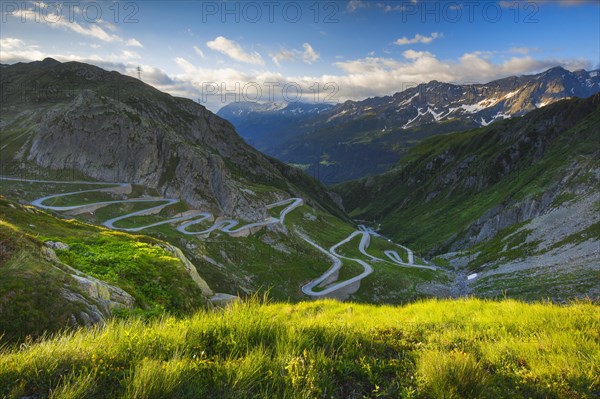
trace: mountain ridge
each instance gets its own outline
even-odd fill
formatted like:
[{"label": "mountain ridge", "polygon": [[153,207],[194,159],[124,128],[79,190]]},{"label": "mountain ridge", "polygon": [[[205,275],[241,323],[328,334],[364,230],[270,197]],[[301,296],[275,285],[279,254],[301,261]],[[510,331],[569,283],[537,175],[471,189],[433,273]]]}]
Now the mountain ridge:
[{"label": "mountain ridge", "polygon": [[[415,86],[388,96],[370,98],[360,101],[346,101],[318,115],[282,124],[278,115],[257,112],[230,120],[243,135],[252,136],[254,129],[246,130],[249,124],[265,126],[275,119],[279,122],[262,134],[262,142],[257,145],[264,152],[286,162],[303,165],[308,172],[330,184],[384,172],[395,164],[417,142],[433,135],[485,126],[497,121],[521,115],[568,97],[586,98],[600,91],[600,75],[597,70],[589,72],[582,70],[571,72],[561,67],[556,67],[536,75],[513,76],[492,81],[486,84],[468,84],[458,85],[433,81]],[[222,115],[235,113],[235,103],[219,110]],[[278,138],[283,130],[284,141]]]},{"label": "mountain ridge", "polygon": [[600,175],[600,131],[600,93],[586,99],[563,100],[522,116],[473,130],[434,136],[417,145],[391,171],[336,186],[350,215],[380,226],[383,233],[431,256],[437,256],[434,261],[460,271],[457,287],[469,272],[478,277],[462,288],[462,294],[499,295],[503,290],[532,298],[543,290],[549,290],[548,297],[559,298],[569,291],[594,297],[599,294],[597,284],[585,284],[597,278],[600,251],[600,216],[598,212]]},{"label": "mountain ridge", "polygon": [[240,138],[231,124],[193,101],[163,93],[137,79],[78,62],[61,63],[50,58],[38,62],[14,64],[2,68],[0,76],[3,100],[1,125],[4,144],[0,150],[4,173],[10,173],[25,168],[72,169],[95,180],[139,183],[158,190],[165,196],[182,198],[190,205],[248,219],[266,217],[264,205],[274,198],[259,198],[242,189],[258,186],[271,186],[276,196],[304,194],[309,202],[320,203],[332,211],[341,214],[334,202],[317,183],[253,149]]}]

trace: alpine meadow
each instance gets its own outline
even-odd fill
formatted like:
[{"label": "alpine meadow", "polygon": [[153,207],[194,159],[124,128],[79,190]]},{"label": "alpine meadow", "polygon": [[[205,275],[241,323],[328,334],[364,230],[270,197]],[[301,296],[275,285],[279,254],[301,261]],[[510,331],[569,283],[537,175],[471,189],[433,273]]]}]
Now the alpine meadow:
[{"label": "alpine meadow", "polygon": [[600,3],[593,0],[443,1],[439,0],[229,1],[24,1],[1,1],[0,42],[0,398],[7,399],[218,399],[353,399],[376,398],[454,399],[547,398],[591,399],[600,397]]}]

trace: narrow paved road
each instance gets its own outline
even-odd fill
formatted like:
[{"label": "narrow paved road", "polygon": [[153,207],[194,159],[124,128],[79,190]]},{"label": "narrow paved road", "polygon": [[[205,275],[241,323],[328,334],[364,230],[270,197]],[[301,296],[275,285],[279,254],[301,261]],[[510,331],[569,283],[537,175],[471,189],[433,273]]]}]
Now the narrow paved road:
[{"label": "narrow paved road", "polygon": [[[375,262],[387,262],[386,260],[373,256],[366,251],[370,244],[370,236],[385,238],[371,229],[359,224],[359,230],[355,231],[343,240],[332,246],[329,250],[325,250],[302,233],[296,232],[297,235],[326,255],[333,261],[333,264],[324,274],[301,287],[304,294],[315,297],[320,297],[328,295],[345,288],[362,280],[373,272],[373,267],[366,262],[360,259],[346,257],[339,254],[336,250],[341,246],[348,243],[358,235],[362,235],[358,247],[359,251],[364,255]],[[363,272],[360,274],[347,280],[336,282],[335,275],[341,268],[343,264],[342,259],[359,263],[363,268]],[[433,270],[437,270],[437,267],[423,265],[404,263],[396,251],[392,250],[387,250],[383,252],[394,263],[404,267]],[[315,288],[323,285],[329,283],[325,289],[315,291]],[[412,254],[412,251],[398,244],[391,243],[405,249]]]},{"label": "narrow paved road", "polygon": [[398,265],[410,268],[416,268],[433,270],[437,270],[437,268],[433,266],[422,265],[407,263],[403,262],[403,261],[397,252],[393,250],[388,250],[384,251],[384,253],[387,257],[391,259],[394,263],[398,264]]},{"label": "narrow paved road", "polygon": [[[262,221],[246,224],[236,228],[239,224],[238,220],[230,219],[220,220],[216,222],[209,228],[202,231],[187,231],[188,227],[208,220],[214,220],[213,215],[207,212],[191,211],[184,215],[143,226],[128,228],[122,228],[114,226],[116,222],[129,218],[159,212],[166,207],[179,202],[179,199],[158,197],[159,198],[140,198],[89,203],[84,205],[58,206],[44,205],[46,201],[56,198],[91,192],[107,192],[117,188],[130,187],[130,183],[92,182],[79,181],[73,182],[10,178],[0,176],[0,180],[36,183],[94,185],[109,186],[104,188],[77,191],[45,196],[32,201],[32,205],[42,209],[64,212],[95,206],[101,207],[113,204],[128,203],[148,203],[165,202],[162,204],[113,218],[102,223],[106,228],[130,232],[137,232],[160,225],[188,221],[176,227],[177,231],[187,235],[205,235],[217,230],[230,234],[237,234],[245,230],[249,232],[254,228],[278,223],[283,224],[288,213],[305,203],[302,198],[290,198],[267,205],[267,209],[288,205],[280,212],[279,217],[270,217]],[[315,297],[322,297],[343,289],[359,282],[373,272],[373,267],[368,263],[360,259],[343,256],[338,253],[337,249],[360,235],[361,237],[358,247],[360,253],[375,262],[386,262],[386,260],[373,256],[367,252],[371,236],[380,237],[392,243],[392,241],[363,225],[359,225],[359,230],[353,232],[343,240],[332,246],[327,250],[318,245],[305,235],[296,231],[295,234],[331,259],[332,265],[325,273],[303,286],[302,291],[307,295]],[[411,250],[398,244],[393,243],[408,253],[409,262],[405,263],[395,250],[387,250],[383,252],[393,263],[406,267],[436,270],[436,267],[414,264],[414,256]],[[358,275],[347,280],[336,282],[338,273],[343,264],[342,259],[360,264],[363,268],[363,272]],[[329,284],[326,288],[317,291],[313,289],[324,284]]]},{"label": "narrow paved road", "polygon": [[[346,238],[333,246],[327,251],[302,234],[297,233],[300,237],[333,260],[333,266],[318,278],[301,287],[304,294],[316,297],[325,296],[360,281],[373,272],[372,266],[365,262],[359,259],[351,258],[340,255],[336,252],[336,249],[350,241],[359,234],[363,234],[358,248],[364,248],[365,242],[368,241],[368,233],[360,231],[355,231]],[[322,290],[314,291],[314,288],[329,279],[335,273],[339,271],[342,265],[341,259],[352,261],[359,263],[365,269],[362,273],[350,279],[335,283]]]},{"label": "narrow paved road", "polygon": [[249,232],[254,228],[279,223],[283,224],[288,213],[304,203],[302,198],[290,198],[267,205],[266,209],[270,209],[288,204],[280,213],[278,217],[270,217],[263,221],[250,223],[234,229],[240,222],[232,219],[218,221],[208,229],[196,232],[187,231],[187,227],[213,218],[212,214],[206,212],[196,211],[190,212],[186,215],[179,216],[143,226],[128,228],[118,227],[113,224],[122,220],[137,216],[145,215],[159,212],[167,206],[180,202],[180,199],[159,197],[149,198],[141,198],[107,201],[68,206],[53,206],[43,204],[49,200],[83,193],[100,192],[106,192],[119,187],[130,187],[129,183],[94,182],[76,181],[60,181],[25,179],[0,177],[1,180],[37,183],[62,184],[97,185],[110,186],[99,189],[84,190],[45,196],[32,201],[31,204],[41,209],[63,212],[94,206],[102,207],[114,204],[131,203],[148,203],[165,202],[162,204],[116,217],[101,223],[107,228],[129,232],[138,232],[156,226],[175,223],[187,220],[194,219],[177,227],[177,231],[187,235],[204,235],[216,230],[229,234],[242,233],[245,229]]},{"label": "narrow paved road", "polygon": [[[358,225],[359,229],[372,235],[386,240],[396,246],[401,248],[407,252],[408,258],[408,263],[404,262],[397,252],[393,250],[387,250],[383,253],[393,262],[399,265],[407,267],[413,267],[417,268],[433,270],[437,270],[437,268],[433,266],[415,264],[414,254],[412,250],[402,245],[395,243],[390,239],[378,233],[372,229],[363,225]],[[363,253],[370,257],[379,261],[382,261],[382,259],[374,257],[366,253]]]},{"label": "narrow paved road", "polygon": [[177,230],[184,234],[193,234],[197,235],[208,234],[214,230],[218,230],[230,234],[240,233],[245,230],[250,230],[254,228],[279,223],[283,224],[285,220],[285,216],[294,209],[302,205],[304,201],[300,198],[290,198],[265,206],[269,209],[287,204],[287,203],[291,204],[282,210],[278,218],[270,217],[263,221],[246,224],[236,229],[233,229],[240,223],[236,220],[230,219],[218,221],[208,229],[197,232],[191,232],[187,230],[187,227],[197,224],[211,216],[210,214],[206,213],[204,219],[195,220],[185,223],[176,228]]}]

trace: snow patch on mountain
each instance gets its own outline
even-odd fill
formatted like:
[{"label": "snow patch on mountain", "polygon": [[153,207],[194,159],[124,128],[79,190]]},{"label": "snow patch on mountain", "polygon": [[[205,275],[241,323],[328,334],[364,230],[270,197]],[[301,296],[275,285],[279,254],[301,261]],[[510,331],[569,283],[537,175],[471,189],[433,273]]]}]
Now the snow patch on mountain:
[{"label": "snow patch on mountain", "polygon": [[401,106],[407,105],[412,102],[412,100],[416,98],[420,93],[417,92],[417,93],[408,99],[405,100],[398,105]]},{"label": "snow patch on mountain", "polygon": [[520,89],[515,91],[510,92],[505,95],[504,95],[503,99],[509,99],[513,97],[517,94],[519,93]]},{"label": "snow patch on mountain", "polygon": [[537,108],[541,108],[549,104],[551,102],[549,101],[540,101],[542,102],[538,102],[534,104],[536,107]]}]

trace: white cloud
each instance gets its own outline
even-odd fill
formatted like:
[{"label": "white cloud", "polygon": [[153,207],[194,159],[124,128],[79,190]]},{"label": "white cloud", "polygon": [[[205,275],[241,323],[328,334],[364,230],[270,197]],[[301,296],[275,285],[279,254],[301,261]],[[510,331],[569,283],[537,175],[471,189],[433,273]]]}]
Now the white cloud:
[{"label": "white cloud", "polygon": [[303,50],[291,49],[293,50],[283,49],[279,50],[276,54],[269,54],[276,65],[280,66],[281,61],[288,61],[292,62],[300,60],[307,64],[311,64],[320,58],[320,56],[313,48],[309,43],[302,44]]},{"label": "white cloud", "polygon": [[0,53],[0,63],[10,63],[22,61],[29,62],[27,61],[41,60],[47,57],[45,53],[39,50],[39,46],[32,44],[25,43],[24,41],[17,38],[2,38],[0,41],[0,47],[2,50]]},{"label": "white cloud", "polygon": [[434,58],[433,54],[425,51],[417,51],[410,49],[405,51],[401,54],[406,58],[412,60],[413,60],[426,57]]},{"label": "white cloud", "polygon": [[121,50],[107,54],[95,54],[84,56],[66,53],[51,53],[40,50],[41,47],[35,43],[27,42],[17,38],[4,38],[0,40],[0,46],[2,50],[0,53],[0,63],[7,63],[39,61],[45,58],[50,57],[62,62],[71,61],[76,61],[90,63],[97,65],[104,65],[104,63],[115,63],[132,62],[141,58],[139,54],[135,52],[127,50]]},{"label": "white cloud", "polygon": [[[24,8],[23,4],[19,10],[5,15],[23,21],[29,21],[25,23],[35,23],[44,24],[54,29],[61,29],[71,31],[80,35],[109,43],[121,43],[133,47],[144,47],[136,38],[125,39],[118,35],[110,32],[114,32],[118,29],[113,23],[100,19],[97,20],[93,23],[87,23],[83,24],[75,20],[71,20],[63,15],[50,12],[48,12],[48,6],[41,1],[37,6],[31,9]],[[73,13],[79,14],[77,7],[73,7]],[[41,12],[45,9],[45,13]]]},{"label": "white cloud", "polygon": [[205,59],[205,55],[203,51],[198,47],[197,46],[193,46],[193,48],[195,52],[201,59]]},{"label": "white cloud", "polygon": [[124,40],[117,35],[111,34],[98,25],[95,24],[88,27],[81,25],[75,21],[71,22],[65,19],[60,19],[56,22],[52,23],[48,23],[49,26],[54,27],[60,27],[72,30],[73,32],[107,42],[123,42]]},{"label": "white cloud", "polygon": [[349,74],[354,75],[368,74],[372,73],[383,72],[387,69],[399,68],[402,64],[396,60],[376,57],[367,57],[367,58],[348,61],[338,62],[333,64]]},{"label": "white cloud", "polygon": [[274,63],[278,66],[280,66],[281,61],[293,61],[297,59],[297,49],[296,51],[292,50],[282,49],[281,50],[274,54],[270,54],[271,57]]},{"label": "white cloud", "polygon": [[143,46],[138,40],[134,38],[131,38],[127,40],[126,44],[127,46],[136,47],[143,47]]},{"label": "white cloud", "polygon": [[135,52],[127,50],[121,50],[119,54],[119,57],[124,61],[130,60],[139,59],[141,58],[139,54]]},{"label": "white cloud", "polygon": [[269,53],[275,65],[280,66],[282,61],[288,61],[292,62],[302,60],[306,64],[311,64],[319,59],[319,55],[308,42],[301,45],[304,50],[300,50],[292,49],[293,50],[283,49],[280,50],[276,53]]},{"label": "white cloud", "polygon": [[304,50],[303,55],[303,59],[305,63],[310,64],[315,61],[319,59],[319,54],[315,52],[311,45],[308,43],[304,43],[303,46]]},{"label": "white cloud", "polygon": [[243,49],[240,44],[232,40],[230,40],[222,36],[220,36],[215,39],[206,43],[207,46],[211,49],[222,53],[234,60],[241,62],[258,65],[264,65],[264,62],[260,54],[256,52],[248,52]]},{"label": "white cloud", "polygon": [[394,44],[399,45],[418,44],[416,43],[428,44],[436,39],[444,37],[443,33],[432,32],[430,36],[425,36],[420,34],[416,34],[413,38],[403,37],[400,38],[395,41]]},{"label": "white cloud", "polygon": [[[505,76],[538,73],[554,66],[560,65],[570,70],[589,69],[595,66],[585,59],[560,59],[554,58],[536,59],[514,49],[492,52],[486,51],[466,53],[455,59],[441,60],[433,53],[408,49],[402,53],[402,58],[372,57],[337,62],[332,64],[339,69],[339,73],[309,76],[288,76],[269,70],[254,71],[220,66],[206,67],[182,57],[174,59],[180,72],[168,74],[164,71],[141,63],[138,54],[127,50],[116,51],[108,54],[81,56],[68,53],[46,53],[45,47],[14,37],[0,39],[1,48],[0,63],[27,62],[51,57],[61,61],[76,61],[89,63],[137,77],[136,69],[139,63],[142,67],[142,80],[170,94],[198,100],[202,95],[203,84],[210,83],[220,87],[223,83],[228,91],[248,85],[259,85],[263,88],[261,100],[282,101],[282,87],[287,84],[299,85],[303,90],[303,101],[315,101],[314,90],[317,83],[320,91],[319,101],[323,101],[330,91],[325,90],[325,84],[332,83],[340,90],[331,100],[344,101],[348,99],[358,100],[374,96],[388,95],[431,80],[460,83],[485,83]],[[224,101],[218,93],[211,96],[204,105],[214,111],[236,98],[228,94]],[[270,98],[266,82],[275,82],[279,85],[274,90],[275,98]],[[511,54],[510,58],[499,61],[493,57],[488,57],[488,53]],[[292,54],[295,60],[302,61],[298,54]]]},{"label": "white cloud", "polygon": [[15,38],[3,38],[5,39],[0,39],[0,43],[4,51],[9,51],[23,48],[25,46],[25,42],[19,39]]},{"label": "white cloud", "polygon": [[361,0],[351,0],[347,3],[346,9],[350,12],[354,12],[359,9],[363,8],[367,8],[369,6],[368,3],[364,2]]}]

